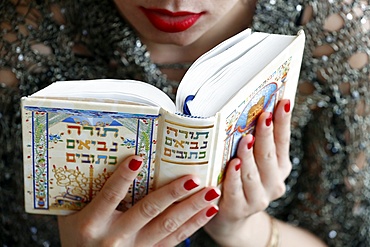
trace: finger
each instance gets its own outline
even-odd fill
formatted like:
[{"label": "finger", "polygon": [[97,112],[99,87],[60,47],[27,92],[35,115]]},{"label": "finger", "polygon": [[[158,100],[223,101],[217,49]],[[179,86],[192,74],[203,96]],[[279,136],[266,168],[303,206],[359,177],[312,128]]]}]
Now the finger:
[{"label": "finger", "polygon": [[274,115],[274,133],[277,157],[280,169],[282,173],[282,177],[285,179],[289,174],[291,170],[291,164],[289,156],[290,141],[291,127],[290,123],[291,119],[291,103],[289,99],[284,99],[279,102],[276,108]]},{"label": "finger", "polygon": [[[247,204],[244,198],[245,198],[241,176],[241,159],[235,158],[228,163],[226,172],[224,180],[222,186],[222,196],[220,200],[219,205],[222,211],[222,216],[232,220],[237,219],[241,217],[246,216],[247,212]],[[238,208],[238,212],[235,211],[234,208]]]},{"label": "finger", "polygon": [[[148,222],[152,220],[156,217],[172,204],[189,195],[199,186],[200,182],[199,178],[192,175],[188,175],[178,179],[172,182],[149,194],[144,198],[142,199],[124,214],[120,217],[117,229],[127,234],[135,233],[145,226]],[[127,224],[127,222],[131,222],[131,224]]]},{"label": "finger", "polygon": [[223,192],[222,197],[220,203],[220,205],[227,207],[229,205],[235,205],[235,203],[239,203],[241,201],[240,198],[244,197],[243,185],[242,183],[240,171],[241,165],[241,160],[238,158],[234,158],[228,163],[226,172],[224,180],[222,186]]},{"label": "finger", "polygon": [[255,138],[249,134],[240,140],[238,147],[237,154],[241,161],[241,177],[243,185],[244,196],[245,196],[248,208],[247,215],[266,208],[269,202],[269,199],[266,194],[264,186],[262,182],[260,172],[253,155],[254,148],[253,145]]},{"label": "finger", "polygon": [[112,175],[106,182],[102,189],[97,195],[86,207],[86,211],[88,216],[92,219],[109,220],[111,216],[119,204],[124,198],[133,181],[137,175],[140,170],[142,163],[143,159],[139,156],[131,156],[123,161],[117,168]]},{"label": "finger", "polygon": [[279,169],[274,137],[273,131],[274,127],[274,124],[272,120],[272,113],[268,112],[263,112],[259,118],[257,123],[255,135],[254,154],[255,158],[258,168],[261,180],[266,190],[272,197],[276,197],[276,186],[280,187],[282,182],[281,175]]},{"label": "finger", "polygon": [[174,232],[156,244],[159,246],[175,246],[194,234],[195,232],[205,225],[216,215],[219,210],[217,205],[211,205],[200,211]]},{"label": "finger", "polygon": [[[221,193],[219,189],[214,187],[203,189],[190,197],[181,202],[174,205],[162,212],[160,216],[154,219],[148,223],[142,231],[142,236],[152,236],[148,241],[144,241],[143,246],[149,246],[153,243],[160,241],[175,232],[185,224],[195,215],[205,208],[209,207],[210,203],[215,201],[219,197]],[[192,227],[195,229],[198,225]]]}]

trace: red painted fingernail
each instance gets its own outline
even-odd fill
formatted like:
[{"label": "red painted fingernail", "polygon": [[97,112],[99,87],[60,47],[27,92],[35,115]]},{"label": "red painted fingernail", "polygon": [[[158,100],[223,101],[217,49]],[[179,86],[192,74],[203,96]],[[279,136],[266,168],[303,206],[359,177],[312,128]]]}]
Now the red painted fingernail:
[{"label": "red painted fingernail", "polygon": [[240,162],[239,164],[235,166],[235,171],[239,171],[241,166]]},{"label": "red painted fingernail", "polygon": [[209,217],[210,217],[216,214],[219,210],[214,206],[210,208],[209,208],[206,213],[206,216]]},{"label": "red painted fingernail", "polygon": [[132,159],[129,163],[129,168],[133,171],[134,171],[138,170],[142,163],[142,161],[140,160]]},{"label": "red painted fingernail", "polygon": [[199,186],[199,184],[195,183],[193,179],[191,179],[187,181],[184,183],[184,188],[189,191]]},{"label": "red painted fingernail", "polygon": [[271,125],[272,121],[272,113],[270,112],[269,116],[266,120],[266,126],[269,127]]},{"label": "red painted fingernail", "polygon": [[256,137],[252,136],[252,139],[247,145],[248,150],[252,148],[254,144],[255,140],[255,138]]},{"label": "red painted fingernail", "polygon": [[290,111],[290,99],[284,106],[284,111],[287,113],[291,112]]},{"label": "red painted fingernail", "polygon": [[205,198],[207,201],[211,201],[218,197],[219,197],[219,193],[214,189],[213,189],[209,191],[208,191],[205,196]]}]

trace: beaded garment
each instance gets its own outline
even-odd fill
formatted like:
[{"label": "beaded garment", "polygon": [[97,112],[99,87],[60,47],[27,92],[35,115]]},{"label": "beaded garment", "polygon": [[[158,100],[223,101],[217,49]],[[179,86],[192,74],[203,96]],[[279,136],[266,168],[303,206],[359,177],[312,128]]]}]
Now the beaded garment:
[{"label": "beaded garment", "polygon": [[[267,211],[279,218],[308,229],[332,246],[370,246],[370,168],[368,164],[370,156],[370,89],[369,63],[370,47],[370,2],[365,0],[259,0],[253,23],[254,30],[287,34],[296,34],[301,27],[306,31],[307,40],[298,95],[294,111],[291,150],[293,170],[287,181],[287,192],[284,197],[272,203]],[[57,80],[104,78],[128,78],[146,81],[157,86],[174,98],[173,93],[176,83],[169,81],[150,60],[149,53],[129,26],[122,20],[111,2],[98,0],[64,1],[58,5],[58,1],[2,0],[0,4],[0,140],[0,209],[1,215],[0,242],[4,246],[59,246],[56,217],[25,214],[23,208],[23,182],[19,101],[21,96],[30,94]],[[192,238],[200,246],[214,246],[204,232],[200,231]],[[304,26],[299,25],[304,9],[312,12],[308,21]]]}]

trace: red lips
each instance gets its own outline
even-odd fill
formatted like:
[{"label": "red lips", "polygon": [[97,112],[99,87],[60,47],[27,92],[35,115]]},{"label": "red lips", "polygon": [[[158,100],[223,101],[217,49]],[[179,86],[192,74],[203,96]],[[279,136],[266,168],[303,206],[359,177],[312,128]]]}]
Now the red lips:
[{"label": "red lips", "polygon": [[149,9],[141,7],[141,9],[147,17],[149,21],[153,24],[154,27],[161,31],[170,33],[181,32],[186,30],[193,26],[203,13],[195,13],[183,11],[177,12],[172,12],[165,9],[153,9],[155,8]]}]

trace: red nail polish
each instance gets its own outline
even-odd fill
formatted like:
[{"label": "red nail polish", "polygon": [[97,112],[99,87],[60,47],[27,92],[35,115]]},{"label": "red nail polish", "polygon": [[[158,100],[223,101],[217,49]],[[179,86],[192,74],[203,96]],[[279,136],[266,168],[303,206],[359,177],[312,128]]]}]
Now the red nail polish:
[{"label": "red nail polish", "polygon": [[284,106],[284,110],[286,113],[290,112],[290,99]]},{"label": "red nail polish", "polygon": [[269,127],[271,125],[272,121],[272,114],[270,111],[270,114],[268,118],[266,120],[266,126]]},{"label": "red nail polish", "polygon": [[142,161],[140,160],[132,159],[129,163],[129,168],[133,171],[134,171],[138,170],[142,163]]},{"label": "red nail polish", "polygon": [[187,181],[184,183],[184,188],[189,191],[199,186],[199,184],[195,183],[193,179],[191,179]]},{"label": "red nail polish", "polygon": [[235,171],[239,171],[241,166],[240,162],[239,164],[235,166]]},{"label": "red nail polish", "polygon": [[206,201],[211,201],[218,197],[219,196],[218,192],[214,189],[213,189],[209,191],[208,191],[205,196]]},{"label": "red nail polish", "polygon": [[216,214],[219,210],[215,207],[214,206],[210,208],[209,208],[206,213],[206,216],[209,217],[210,217]]},{"label": "red nail polish", "polygon": [[255,138],[256,137],[252,136],[252,139],[247,145],[248,150],[252,148],[254,144],[255,140]]}]

